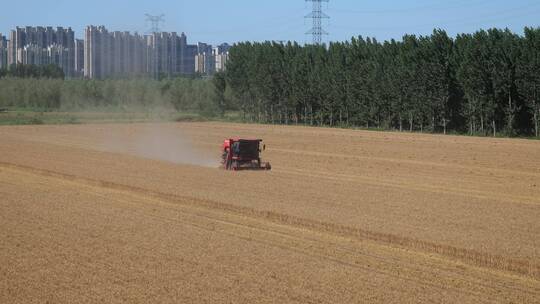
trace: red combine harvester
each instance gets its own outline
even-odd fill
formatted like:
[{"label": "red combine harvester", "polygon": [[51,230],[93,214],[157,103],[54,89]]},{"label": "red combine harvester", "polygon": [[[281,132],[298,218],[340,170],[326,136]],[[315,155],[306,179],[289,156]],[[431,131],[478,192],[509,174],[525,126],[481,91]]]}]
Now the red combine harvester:
[{"label": "red combine harvester", "polygon": [[265,145],[263,144],[261,139],[241,139],[236,138],[232,139],[225,139],[222,148],[222,167],[226,170],[271,170],[271,165],[267,162],[261,162],[261,158],[260,156],[261,152],[265,150]]}]

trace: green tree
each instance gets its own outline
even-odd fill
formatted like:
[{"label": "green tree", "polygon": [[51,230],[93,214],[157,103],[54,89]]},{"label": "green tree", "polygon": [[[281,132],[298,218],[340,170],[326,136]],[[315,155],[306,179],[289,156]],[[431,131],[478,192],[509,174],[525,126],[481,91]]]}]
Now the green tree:
[{"label": "green tree", "polygon": [[525,100],[527,109],[532,119],[534,127],[534,133],[536,137],[540,137],[540,129],[540,74],[540,28],[525,28],[525,36],[521,44],[521,49],[517,71],[518,76],[517,87],[520,93]]},{"label": "green tree", "polygon": [[226,106],[226,100],[225,96],[226,86],[226,81],[225,76],[223,72],[219,72],[215,74],[214,75],[212,79],[212,83],[214,87],[214,94],[215,102],[219,110],[220,117],[221,116],[223,116],[225,112]]}]

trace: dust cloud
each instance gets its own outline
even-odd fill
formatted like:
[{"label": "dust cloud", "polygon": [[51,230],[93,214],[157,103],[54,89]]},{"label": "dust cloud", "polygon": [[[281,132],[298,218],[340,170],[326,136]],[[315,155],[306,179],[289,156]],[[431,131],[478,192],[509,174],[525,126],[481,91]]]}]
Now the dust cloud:
[{"label": "dust cloud", "polygon": [[161,124],[149,124],[145,125],[139,125],[125,133],[107,134],[105,142],[105,149],[110,152],[123,153],[139,157],[163,161],[180,164],[185,164],[215,168],[219,166],[219,160],[216,153],[211,153],[200,148],[196,148],[188,135],[184,134],[180,128],[173,125]]}]

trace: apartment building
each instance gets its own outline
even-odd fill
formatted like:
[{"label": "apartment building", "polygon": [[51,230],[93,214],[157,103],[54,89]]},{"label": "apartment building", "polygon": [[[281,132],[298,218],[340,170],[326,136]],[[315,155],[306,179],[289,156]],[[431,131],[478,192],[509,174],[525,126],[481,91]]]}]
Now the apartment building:
[{"label": "apartment building", "polygon": [[8,64],[7,58],[8,56],[8,41],[5,36],[3,36],[0,32],[0,69],[5,68],[7,68]]},{"label": "apartment building", "polygon": [[86,27],[83,39],[76,39],[73,31],[69,28],[57,27],[18,27],[10,32],[10,40],[0,34],[0,67],[8,67],[12,64],[32,64],[36,65],[55,64],[61,67],[67,77],[82,77],[99,79],[129,77],[172,77],[182,75],[191,75],[198,73],[205,75],[212,75],[216,70],[220,71],[224,69],[228,56],[229,44],[223,44],[214,48],[208,44],[199,42],[193,45],[188,44],[186,33],[166,32],[159,32],[146,35],[124,31],[109,31],[103,26],[90,26]]},{"label": "apartment building", "polygon": [[84,72],[84,40],[82,39],[75,39],[75,64],[74,62],[75,76],[78,77],[82,77]]},{"label": "apartment building", "polygon": [[18,27],[10,32],[10,39],[7,48],[7,65],[18,64],[57,64],[63,69],[64,73],[67,77],[72,77],[76,75],[75,68],[75,40],[74,33],[71,28],[58,27],[55,29],[52,27],[28,27]]},{"label": "apartment building", "polygon": [[229,55],[229,51],[231,47],[229,44],[225,43],[213,48],[213,54],[215,62],[214,66],[215,68],[215,72],[221,72],[225,70],[227,61],[228,61]]}]

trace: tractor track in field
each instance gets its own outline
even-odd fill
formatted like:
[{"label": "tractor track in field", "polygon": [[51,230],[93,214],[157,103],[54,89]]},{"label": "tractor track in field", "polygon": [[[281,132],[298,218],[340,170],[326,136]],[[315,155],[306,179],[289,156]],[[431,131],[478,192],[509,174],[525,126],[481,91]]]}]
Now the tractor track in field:
[{"label": "tractor track in field", "polygon": [[[456,295],[466,294],[471,297],[478,303],[491,303],[500,300],[495,294],[510,287],[504,282],[485,282],[485,277],[481,275],[471,275],[466,266],[460,266],[459,262],[451,261],[434,256],[424,256],[429,262],[420,262],[411,257],[424,254],[396,248],[387,249],[400,253],[401,257],[396,257],[373,254],[363,246],[381,246],[377,241],[373,244],[351,241],[347,235],[336,235],[329,231],[320,231],[267,220],[269,219],[250,216],[229,210],[209,208],[208,202],[201,202],[192,198],[175,197],[159,195],[152,191],[61,174],[54,172],[4,163],[0,163],[1,168],[54,179],[76,185],[82,185],[81,191],[101,192],[83,187],[105,189],[118,192],[125,197],[120,203],[132,206],[136,206],[140,216],[153,218],[162,223],[170,223],[176,225],[188,225],[207,232],[220,234],[282,249],[347,267],[357,269],[401,281],[416,284]],[[532,299],[540,294],[540,287],[531,289],[512,287],[512,290]],[[145,209],[157,207],[167,215],[156,215],[146,212]],[[478,290],[464,290],[458,287],[463,284],[473,286]],[[95,210],[89,209],[84,212],[89,216],[100,216]],[[374,288],[378,287],[366,278],[361,282]],[[432,276],[440,277],[440,281],[433,281]],[[134,200],[129,198],[144,198],[141,200]],[[258,236],[252,238],[252,233]],[[108,192],[102,195],[109,196]]]},{"label": "tractor track in field", "polygon": [[[298,227],[283,226],[279,223],[277,227],[270,224],[251,219],[252,223],[241,222],[237,220],[225,220],[221,214],[213,216],[192,210],[183,210],[170,207],[164,209],[191,215],[199,219],[203,218],[211,222],[223,224],[230,226],[236,226],[269,235],[277,235],[281,241],[272,241],[265,238],[253,238],[250,234],[242,235],[236,232],[232,233],[219,230],[222,234],[226,234],[231,237],[243,239],[248,241],[276,247],[308,256],[319,258],[338,264],[369,271],[400,280],[412,281],[424,286],[428,286],[443,290],[450,289],[441,283],[438,284],[419,274],[433,272],[433,268],[411,260],[405,265],[398,259],[362,252],[352,244],[349,249],[342,243],[349,241],[346,237],[335,238],[332,234],[333,241],[329,241],[328,236],[314,235],[315,231],[307,231],[309,235],[298,235],[291,231],[299,229]],[[183,218],[181,221],[164,216],[158,216],[145,214],[145,216],[153,217],[163,221],[167,221],[179,224],[187,224],[209,232],[219,231],[215,226],[209,227],[201,224],[199,220],[187,221]],[[467,282],[495,292],[497,287],[504,290],[506,284],[486,284],[481,276],[475,277],[467,276]],[[360,256],[392,266],[387,269],[367,266],[361,260]],[[540,292],[540,288],[534,290],[522,289],[517,289],[520,293],[534,296]],[[297,243],[289,244],[282,239],[314,244],[299,249]],[[439,264],[436,271],[452,273],[456,271],[455,267],[444,268]],[[467,291],[467,294],[476,296],[480,299],[486,300],[484,293]],[[396,268],[400,268],[399,275],[394,274]],[[460,293],[464,291],[453,290],[451,291]],[[160,201],[161,203],[170,204],[172,203]],[[330,253],[327,248],[333,248]],[[364,281],[369,284],[369,279]],[[497,299],[493,296],[492,300]]]},{"label": "tractor track in field", "polygon": [[165,193],[148,189],[73,175],[6,162],[0,162],[0,167],[15,169],[39,175],[77,182],[82,184],[142,195],[177,204],[225,212],[240,216],[262,220],[276,224],[283,225],[300,229],[363,241],[368,240],[384,245],[431,254],[435,254],[456,261],[479,267],[501,271],[540,280],[540,265],[524,260],[495,255],[488,253],[425,241],[391,234],[377,232],[325,222],[312,220],[270,211],[266,211],[219,202],[199,199],[195,200],[191,197]]},{"label": "tractor track in field", "polygon": [[457,164],[453,164],[434,162],[421,161],[405,159],[394,159],[385,157],[367,156],[333,153],[324,152],[302,151],[301,152],[290,149],[284,149],[278,148],[273,150],[278,152],[292,154],[297,154],[308,155],[318,157],[333,158],[369,161],[378,161],[396,164],[408,164],[420,166],[424,166],[442,168],[452,168],[469,170],[474,169],[475,171],[491,173],[496,172],[502,174],[522,175],[536,178],[540,178],[540,173],[532,172],[527,172],[505,169],[491,168],[487,168],[476,166],[466,166]]},{"label": "tractor track in field", "polygon": [[407,190],[416,190],[425,192],[445,194],[471,198],[471,197],[490,201],[498,200],[517,204],[532,205],[540,205],[540,198],[538,197],[497,194],[493,196],[492,192],[469,189],[457,189],[447,190],[446,188],[439,186],[433,186],[422,184],[402,181],[398,182],[390,182],[372,177],[364,177],[356,175],[337,173],[331,173],[309,170],[296,169],[292,170],[284,169],[274,169],[274,171],[294,175],[319,178],[347,182],[360,182],[372,186],[384,188],[385,187],[389,187]]}]

